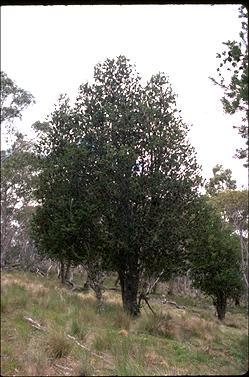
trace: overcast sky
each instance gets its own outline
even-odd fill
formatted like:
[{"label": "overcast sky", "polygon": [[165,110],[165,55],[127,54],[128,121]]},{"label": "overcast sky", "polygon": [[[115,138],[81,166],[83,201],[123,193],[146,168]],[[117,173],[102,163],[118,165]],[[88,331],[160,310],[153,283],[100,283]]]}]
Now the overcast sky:
[{"label": "overcast sky", "polygon": [[145,81],[153,74],[159,71],[164,72],[169,76],[174,92],[178,95],[177,103],[185,122],[192,125],[189,137],[197,152],[198,162],[203,166],[203,177],[210,178],[213,166],[218,163],[231,170],[239,186],[243,185],[247,187],[247,169],[243,167],[242,161],[233,158],[237,147],[245,146],[233,125],[239,124],[240,117],[224,114],[220,100],[222,93],[221,89],[213,85],[208,76],[215,76],[218,63],[215,53],[223,51],[222,41],[238,39],[242,21],[238,17],[238,5],[137,5],[51,6],[1,6],[1,69],[22,88],[31,92],[36,100],[36,104],[26,110],[23,115],[23,121],[16,124],[24,133],[31,135],[30,126],[37,120],[44,120],[46,115],[50,113],[60,93],[67,93],[72,99],[76,96],[79,85],[86,81],[92,81],[94,64],[123,54],[136,65],[137,70]]}]

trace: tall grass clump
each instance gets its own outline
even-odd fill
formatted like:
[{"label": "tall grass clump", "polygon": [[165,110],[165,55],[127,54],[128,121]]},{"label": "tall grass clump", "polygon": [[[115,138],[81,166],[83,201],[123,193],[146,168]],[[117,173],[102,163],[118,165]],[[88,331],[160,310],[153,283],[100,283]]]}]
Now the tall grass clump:
[{"label": "tall grass clump", "polygon": [[61,358],[69,355],[70,352],[72,348],[72,346],[71,342],[67,339],[66,339],[64,335],[60,333],[51,333],[45,343],[45,349],[48,356],[53,359]]},{"label": "tall grass clump", "polygon": [[138,332],[143,333],[147,333],[151,335],[157,336],[161,336],[170,338],[174,338],[174,335],[173,330],[175,330],[175,327],[173,327],[173,319],[169,313],[165,314],[161,312],[160,314],[154,315],[150,314],[146,316],[141,318],[138,324],[138,329],[137,327]]}]

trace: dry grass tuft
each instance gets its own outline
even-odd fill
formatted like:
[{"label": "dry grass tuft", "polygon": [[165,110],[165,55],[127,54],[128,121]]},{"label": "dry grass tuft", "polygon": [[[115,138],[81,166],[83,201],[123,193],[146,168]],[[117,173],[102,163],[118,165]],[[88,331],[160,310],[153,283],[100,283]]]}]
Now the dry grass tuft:
[{"label": "dry grass tuft", "polygon": [[193,316],[189,318],[185,316],[182,318],[181,325],[181,339],[186,340],[190,337],[195,337],[199,338],[208,342],[210,342],[215,338],[216,338],[219,332],[218,326],[215,322],[206,320],[198,317]]},{"label": "dry grass tuft", "polygon": [[46,340],[45,345],[45,349],[46,353],[50,358],[54,359],[61,358],[67,356],[70,352],[72,348],[72,343],[67,340],[63,334],[57,333],[53,333],[47,336],[49,337]]},{"label": "dry grass tuft", "polygon": [[119,311],[113,319],[113,325],[118,328],[127,330],[127,332],[130,328],[131,322],[131,317],[126,313],[123,311]]},{"label": "dry grass tuft", "polygon": [[214,337],[216,340],[219,333],[219,329],[218,325],[214,322],[205,320],[195,316],[187,317],[186,314],[180,315],[177,312],[177,316],[172,317],[172,314],[162,312],[156,316],[149,315],[145,317],[141,318],[138,324],[138,332],[146,332],[152,335],[167,337],[168,338],[182,341],[188,340],[193,337],[200,338],[200,339],[209,343],[213,341]]}]

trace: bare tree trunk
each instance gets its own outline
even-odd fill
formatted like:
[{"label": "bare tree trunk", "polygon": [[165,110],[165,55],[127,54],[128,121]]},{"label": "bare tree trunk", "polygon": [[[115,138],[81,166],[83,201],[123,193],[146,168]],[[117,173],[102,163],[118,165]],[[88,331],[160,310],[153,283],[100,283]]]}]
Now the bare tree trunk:
[{"label": "bare tree trunk", "polygon": [[241,257],[241,264],[243,275],[244,281],[247,289],[249,287],[248,280],[247,272],[248,266],[248,249],[243,238],[243,234],[241,229],[240,232],[240,239]]},{"label": "bare tree trunk", "polygon": [[87,277],[85,282],[84,285],[84,289],[88,290],[89,288],[90,290],[90,282],[89,275],[87,272]]},{"label": "bare tree trunk", "polygon": [[168,293],[169,295],[173,295],[174,293],[174,287],[175,283],[174,285],[174,280],[172,277],[169,282],[169,286]]},{"label": "bare tree trunk", "polygon": [[98,260],[92,261],[86,266],[88,275],[87,274],[87,279],[89,282],[90,287],[92,288],[95,293],[96,298],[100,309],[103,309],[103,303],[104,305],[103,298],[103,284],[105,275],[102,269],[102,264],[100,259]]},{"label": "bare tree trunk", "polygon": [[65,276],[65,280],[70,280],[71,275],[70,274],[70,270],[71,262],[69,259],[66,264]]},{"label": "bare tree trunk", "polygon": [[62,261],[61,259],[58,271],[58,279],[59,277],[61,279],[61,283],[64,284],[65,284],[65,267],[63,259]]}]

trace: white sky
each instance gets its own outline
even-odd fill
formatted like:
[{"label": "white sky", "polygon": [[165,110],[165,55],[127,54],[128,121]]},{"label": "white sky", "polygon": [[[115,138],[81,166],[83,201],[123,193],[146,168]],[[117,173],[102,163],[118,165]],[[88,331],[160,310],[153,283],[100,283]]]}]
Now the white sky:
[{"label": "white sky", "polygon": [[193,125],[189,137],[197,152],[198,162],[202,165],[204,178],[212,177],[212,168],[217,163],[231,169],[239,187],[248,185],[248,174],[241,161],[233,158],[236,148],[243,147],[244,142],[232,126],[239,124],[240,116],[224,115],[220,99],[223,93],[221,89],[213,85],[208,76],[215,76],[218,65],[215,53],[223,51],[222,41],[238,39],[242,21],[238,17],[238,5],[125,5],[63,6],[1,6],[1,69],[22,88],[31,92],[36,100],[36,104],[26,110],[23,114],[23,121],[16,123],[22,132],[31,135],[30,126],[37,120],[44,120],[46,115],[50,113],[60,93],[67,93],[72,99],[76,96],[79,85],[86,81],[92,81],[94,64],[122,54],[131,60],[144,80],[149,79],[151,75],[160,71],[164,72],[169,76],[174,92],[178,94],[177,103],[185,122]]}]

